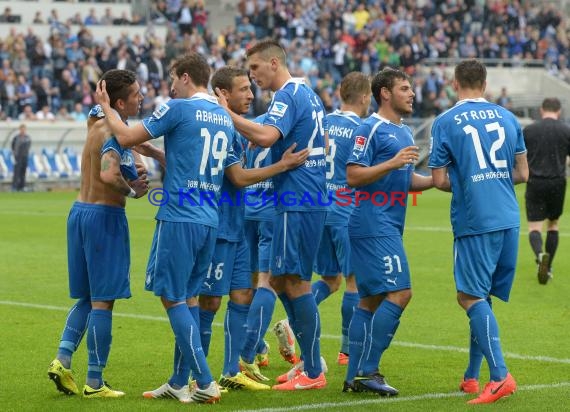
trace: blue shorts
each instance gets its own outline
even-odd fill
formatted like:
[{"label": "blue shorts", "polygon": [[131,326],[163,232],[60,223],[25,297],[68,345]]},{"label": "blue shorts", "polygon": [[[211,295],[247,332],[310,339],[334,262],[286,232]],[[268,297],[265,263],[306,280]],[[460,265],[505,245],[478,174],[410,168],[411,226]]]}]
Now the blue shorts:
[{"label": "blue shorts", "polygon": [[314,271],[315,273],[322,276],[337,276],[340,272],[346,277],[351,273],[350,268],[350,241],[347,227],[341,225],[335,226],[325,225],[320,241],[316,259],[315,258]]},{"label": "blue shorts", "polygon": [[216,241],[217,229],[199,223],[162,221],[158,220],[156,225],[146,272],[145,289],[172,302],[181,302],[191,297],[197,296],[212,259]]},{"label": "blue shorts", "polygon": [[251,289],[252,287],[248,245],[244,238],[241,242],[230,242],[224,239],[217,239],[214,254],[211,263],[203,280],[200,292],[200,295],[213,296],[223,296],[228,295],[230,291],[242,289]]},{"label": "blue shorts", "polygon": [[249,220],[245,220],[245,233],[250,252],[251,273],[260,272],[269,272],[269,267],[271,252],[271,243],[273,235],[273,222]]},{"label": "blue shorts", "polygon": [[354,272],[360,298],[383,294],[411,288],[411,282],[409,266],[403,245],[402,238],[398,236],[386,236],[380,237],[350,238],[352,268]]},{"label": "blue shorts", "polygon": [[326,212],[322,211],[300,212],[291,211],[276,214],[273,224],[272,255],[271,262],[271,272],[273,276],[277,276],[289,274],[299,275],[302,280],[311,281],[313,266],[315,260],[318,247],[318,239],[320,239],[324,226]]},{"label": "blue shorts", "polygon": [[517,259],[519,238],[519,228],[513,228],[477,235],[460,237],[454,240],[454,275],[457,291],[480,298],[485,299],[490,295],[494,295],[504,301],[508,301],[514,279]]},{"label": "blue shorts", "polygon": [[69,280],[70,296],[75,299],[87,298],[93,301],[106,301],[130,297],[130,256],[129,231],[124,208],[75,202],[70,211],[67,222],[67,236]]}]

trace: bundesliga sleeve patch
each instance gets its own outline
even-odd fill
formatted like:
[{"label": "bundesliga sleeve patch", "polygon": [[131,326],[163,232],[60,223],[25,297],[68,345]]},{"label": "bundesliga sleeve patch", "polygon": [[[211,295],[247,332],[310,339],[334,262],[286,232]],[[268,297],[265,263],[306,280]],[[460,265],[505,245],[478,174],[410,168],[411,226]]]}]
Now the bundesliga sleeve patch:
[{"label": "bundesliga sleeve patch", "polygon": [[157,119],[159,119],[171,108],[165,103],[163,103],[163,104],[153,112],[153,117]]},{"label": "bundesliga sleeve patch", "polygon": [[284,103],[280,102],[274,102],[269,112],[269,115],[272,116],[283,117],[288,107],[288,105]]},{"label": "bundesliga sleeve patch", "polygon": [[362,136],[356,136],[355,140],[354,149],[355,150],[359,151],[363,151],[365,147],[367,139],[366,137]]}]

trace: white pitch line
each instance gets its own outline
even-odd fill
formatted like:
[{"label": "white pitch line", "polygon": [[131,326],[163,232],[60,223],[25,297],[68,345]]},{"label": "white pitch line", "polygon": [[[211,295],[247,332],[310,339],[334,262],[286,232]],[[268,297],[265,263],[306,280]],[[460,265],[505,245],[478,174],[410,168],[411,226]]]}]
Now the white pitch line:
[{"label": "white pitch line", "polygon": [[[448,398],[463,397],[468,395],[461,392],[451,392],[447,393],[430,393],[426,394],[401,397],[397,397],[383,398],[379,397],[372,399],[366,399],[354,401],[340,402],[332,402],[308,404],[295,406],[291,406],[276,408],[266,408],[242,410],[239,412],[287,412],[292,410],[297,411],[323,409],[330,409],[352,407],[367,405],[375,405],[379,406],[385,404],[408,402],[436,399],[443,399]],[[558,382],[560,383],[548,384],[526,385],[517,387],[517,391],[534,391],[548,389],[565,388],[570,387],[570,382]]]},{"label": "white pitch line", "polygon": [[[464,353],[469,353],[467,348],[444,345],[433,345],[410,342],[396,341],[391,341],[391,345],[428,350]],[[508,358],[531,361],[565,364],[570,364],[570,359],[564,358],[557,358],[538,355],[540,356],[523,355],[509,352],[505,352],[504,356]],[[66,312],[69,311],[69,307],[62,307],[58,306],[37,304],[22,302],[0,300],[0,305],[18,306],[22,307],[33,308]],[[170,320],[165,316],[156,316],[115,312],[114,311],[113,316],[127,318],[167,322]],[[321,339],[341,340],[339,335],[321,334]],[[223,323],[214,322],[212,326],[223,327]]]}]

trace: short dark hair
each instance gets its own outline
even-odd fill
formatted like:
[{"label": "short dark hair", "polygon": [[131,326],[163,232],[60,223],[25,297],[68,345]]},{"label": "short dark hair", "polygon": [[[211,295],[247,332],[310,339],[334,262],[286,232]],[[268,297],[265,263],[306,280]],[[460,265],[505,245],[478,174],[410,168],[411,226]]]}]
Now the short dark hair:
[{"label": "short dark hair", "polygon": [[468,59],[458,63],[455,69],[455,79],[462,88],[473,89],[481,89],[485,83],[487,74],[486,67],[479,61],[475,59]]},{"label": "short dark hair", "polygon": [[263,60],[268,60],[272,57],[277,57],[280,62],[283,66],[286,66],[286,53],[284,49],[278,41],[271,39],[266,39],[268,40],[263,40],[256,43],[251,47],[247,50],[246,55],[248,58],[255,54],[261,54]]},{"label": "short dark hair", "polygon": [[377,104],[381,107],[381,89],[386,88],[391,91],[395,85],[395,80],[397,79],[410,81],[410,77],[404,72],[390,67],[386,67],[375,75],[372,81],[371,90],[374,98]]},{"label": "short dark hair", "polygon": [[543,111],[552,112],[557,112],[561,110],[561,103],[559,99],[557,98],[545,98],[542,103],[542,107],[541,105]]},{"label": "short dark hair", "polygon": [[227,90],[231,92],[234,78],[242,76],[248,77],[248,72],[244,69],[233,66],[225,66],[215,71],[210,81],[212,89],[216,89],[217,88]]},{"label": "short dark hair", "polygon": [[350,72],[342,80],[340,86],[340,94],[341,98],[344,103],[353,104],[357,103],[359,98],[364,94],[371,93],[371,85],[369,76],[361,72]]},{"label": "short dark hair", "polygon": [[188,74],[196,86],[207,87],[210,77],[210,67],[204,57],[200,54],[196,52],[192,52],[174,60],[170,67],[170,73],[174,72],[180,78],[184,73]]},{"label": "short dark hair", "polygon": [[106,90],[109,96],[111,107],[114,107],[118,99],[127,100],[129,93],[129,87],[136,82],[137,78],[135,73],[129,70],[113,69],[104,73],[100,80],[105,80],[106,84]]}]

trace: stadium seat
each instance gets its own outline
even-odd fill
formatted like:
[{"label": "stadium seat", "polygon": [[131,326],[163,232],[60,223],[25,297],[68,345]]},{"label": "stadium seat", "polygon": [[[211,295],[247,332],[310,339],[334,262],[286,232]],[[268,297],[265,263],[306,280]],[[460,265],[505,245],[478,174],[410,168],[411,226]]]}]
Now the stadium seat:
[{"label": "stadium seat", "polygon": [[39,156],[33,152],[31,152],[28,157],[28,170],[27,170],[29,178],[45,179],[49,176],[43,165]]},{"label": "stadium seat", "polygon": [[42,156],[49,167],[49,173],[52,177],[67,178],[70,176],[69,172],[66,168],[63,160],[61,154],[57,153],[51,148],[42,148]]},{"label": "stadium seat", "polygon": [[63,157],[67,167],[70,172],[71,176],[80,176],[81,172],[80,165],[80,156],[74,149],[70,147],[66,147],[63,151]]},{"label": "stadium seat", "polygon": [[0,150],[0,179],[11,179],[13,174],[14,168],[14,162],[11,150],[7,148],[3,148],[5,149]]}]

